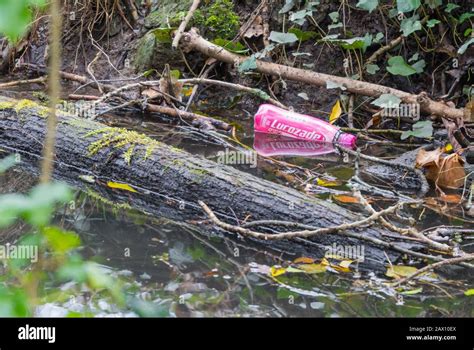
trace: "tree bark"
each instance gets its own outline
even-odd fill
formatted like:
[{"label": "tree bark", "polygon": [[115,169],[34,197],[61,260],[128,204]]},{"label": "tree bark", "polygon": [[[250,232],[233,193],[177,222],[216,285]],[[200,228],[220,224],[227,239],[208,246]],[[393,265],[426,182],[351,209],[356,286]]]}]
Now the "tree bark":
[{"label": "tree bark", "polygon": [[[221,165],[200,156],[195,156],[142,135],[62,113],[58,119],[54,177],[78,187],[85,187],[79,175],[93,176],[95,184],[86,186],[97,186],[114,200],[119,199],[138,209],[157,216],[163,216],[173,220],[201,220],[207,218],[197,203],[201,199],[211,208],[220,219],[235,225],[245,220],[284,220],[321,227],[327,227],[357,220],[362,217],[329,202],[308,196],[297,191],[256,177],[226,165]],[[12,102],[2,103],[0,98],[0,147],[10,152],[17,152],[30,162],[40,157],[46,126],[45,107],[30,105],[20,108]],[[320,235],[307,240],[272,242],[258,242],[272,248],[279,247],[291,254],[306,254],[313,257],[322,257],[327,246],[334,244],[349,246],[359,245],[365,248],[365,261],[361,267],[382,270],[386,264],[384,249],[359,240],[341,235]],[[395,234],[377,225],[351,230],[384,240],[383,233]],[[136,192],[107,188],[108,181],[129,184]],[[398,252],[387,252],[394,264],[400,256]],[[104,147],[97,148],[93,155],[90,151],[101,141]],[[405,243],[399,243],[404,248],[420,247]],[[130,157],[130,146],[134,152]]]}]

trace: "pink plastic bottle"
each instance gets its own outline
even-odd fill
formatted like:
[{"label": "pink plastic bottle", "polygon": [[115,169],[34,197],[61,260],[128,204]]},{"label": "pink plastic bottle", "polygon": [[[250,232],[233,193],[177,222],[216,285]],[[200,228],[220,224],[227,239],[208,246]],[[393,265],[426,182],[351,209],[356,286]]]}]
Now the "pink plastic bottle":
[{"label": "pink plastic bottle", "polygon": [[336,143],[348,148],[354,148],[356,144],[356,136],[342,132],[339,128],[330,124],[325,121],[309,116],[285,110],[269,104],[262,104],[254,117],[254,130],[258,132],[282,135],[303,140],[323,142]]}]

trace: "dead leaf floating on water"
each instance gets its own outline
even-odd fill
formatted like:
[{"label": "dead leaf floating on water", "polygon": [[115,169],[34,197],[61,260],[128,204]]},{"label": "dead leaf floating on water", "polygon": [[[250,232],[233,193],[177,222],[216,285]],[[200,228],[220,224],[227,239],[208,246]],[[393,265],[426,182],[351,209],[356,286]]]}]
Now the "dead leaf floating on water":
[{"label": "dead leaf floating on water", "polygon": [[432,151],[426,151],[422,148],[419,152],[416,159],[416,166],[425,168],[427,170],[426,175],[427,179],[434,181],[437,187],[456,189],[464,185],[464,182],[466,175],[464,167],[464,160],[456,153],[449,155],[444,155],[441,147]]}]

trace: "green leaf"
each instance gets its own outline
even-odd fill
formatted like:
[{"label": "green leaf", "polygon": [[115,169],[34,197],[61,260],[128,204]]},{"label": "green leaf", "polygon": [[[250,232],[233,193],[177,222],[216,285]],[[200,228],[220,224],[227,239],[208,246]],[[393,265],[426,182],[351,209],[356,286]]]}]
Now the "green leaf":
[{"label": "green leaf", "polygon": [[422,29],[422,26],[418,15],[415,15],[415,16],[408,18],[403,19],[401,22],[400,27],[404,37],[407,37],[414,32]]},{"label": "green leaf", "polygon": [[281,44],[286,44],[293,43],[298,41],[298,39],[296,35],[292,33],[285,33],[273,31],[270,33],[269,40]]},{"label": "green leaf", "polygon": [[257,68],[257,63],[256,58],[253,54],[252,56],[241,63],[238,68],[239,73],[243,73],[248,71],[253,70]]},{"label": "green leaf", "polygon": [[347,50],[351,50],[360,49],[364,51],[367,47],[371,45],[372,41],[372,35],[366,33],[366,37],[356,37],[348,39],[340,39],[336,37],[338,36],[329,35],[323,38],[322,41],[330,42],[343,48]]},{"label": "green leaf", "polygon": [[474,294],[474,289],[468,289],[470,290],[467,290],[463,293],[467,296],[473,296]]},{"label": "green leaf", "polygon": [[337,12],[333,12],[329,13],[329,17],[330,17],[333,23],[337,23],[339,19],[339,12],[335,11]]},{"label": "green leaf", "polygon": [[404,13],[414,11],[418,9],[421,5],[421,1],[419,0],[397,0],[397,9],[399,13]]},{"label": "green leaf", "polygon": [[428,28],[432,28],[436,25],[442,22],[436,19],[432,19],[428,21],[427,22],[426,24]]},{"label": "green leaf", "polygon": [[458,5],[453,3],[449,3],[446,5],[445,12],[450,13],[455,9],[461,7]]},{"label": "green leaf", "polygon": [[42,231],[47,240],[49,245],[55,253],[63,254],[79,246],[81,242],[79,237],[75,232],[64,231],[59,228],[55,227],[46,227]]},{"label": "green leaf", "polygon": [[372,102],[373,105],[383,108],[395,108],[399,106],[401,102],[401,99],[396,96],[392,94],[382,94],[382,95]]},{"label": "green leaf", "polygon": [[434,9],[442,5],[442,0],[425,0],[426,4],[432,9]]},{"label": "green leaf", "polygon": [[173,32],[178,28],[155,28],[157,29],[153,29],[152,33],[153,33],[157,41],[158,42],[164,44],[171,44],[173,39],[172,40],[172,36]]},{"label": "green leaf", "polygon": [[387,71],[388,71],[393,75],[409,76],[417,73],[416,69],[406,63],[402,56],[395,56],[391,58],[390,58],[388,62],[389,66],[387,66]]},{"label": "green leaf", "polygon": [[467,13],[463,13],[459,18],[459,23],[461,24],[465,22],[466,20],[471,18],[474,17],[474,12],[465,12]]},{"label": "green leaf", "polygon": [[421,73],[423,72],[425,67],[426,67],[426,63],[425,60],[422,59],[414,63],[412,66],[417,72],[417,73]]},{"label": "green leaf", "polygon": [[377,0],[359,0],[359,1],[356,6],[357,7],[367,11],[370,13],[375,9],[376,9],[379,3],[379,1]]},{"label": "green leaf", "polygon": [[286,0],[285,3],[285,4],[281,10],[280,9],[279,14],[283,14],[287,13],[292,10],[295,5],[296,0]]},{"label": "green leaf", "polygon": [[288,33],[292,33],[293,34],[297,37],[299,41],[304,42],[308,40],[312,39],[318,36],[318,33],[317,33],[313,31],[304,31],[300,29],[296,28],[292,28],[288,30]]},{"label": "green leaf", "polygon": [[432,122],[430,121],[422,121],[415,123],[412,128],[412,130],[402,132],[401,139],[404,140],[411,136],[421,138],[427,138],[431,137],[433,133],[433,129]]},{"label": "green leaf", "polygon": [[376,43],[378,43],[384,38],[384,34],[380,32],[378,33],[377,33],[373,41]]},{"label": "green leaf", "polygon": [[245,53],[249,51],[246,47],[239,42],[233,42],[233,41],[220,38],[218,38],[213,41],[213,43],[224,48],[228,51],[239,54],[241,54]]},{"label": "green leaf", "polygon": [[367,64],[366,69],[367,73],[372,74],[370,75],[376,74],[376,72],[380,70],[379,66],[375,64]]},{"label": "green leaf", "polygon": [[463,54],[465,53],[470,45],[474,44],[474,37],[472,37],[466,41],[458,50],[458,54],[462,55]]}]

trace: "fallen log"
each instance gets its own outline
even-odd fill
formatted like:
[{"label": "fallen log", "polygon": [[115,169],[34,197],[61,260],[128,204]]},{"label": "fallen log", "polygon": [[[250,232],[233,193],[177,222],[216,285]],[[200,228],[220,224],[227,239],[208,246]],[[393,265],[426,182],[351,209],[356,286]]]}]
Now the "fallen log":
[{"label": "fallen log", "polygon": [[[275,76],[285,79],[321,86],[326,86],[327,82],[331,82],[344,87],[351,93],[377,98],[383,94],[391,94],[396,96],[402,100],[405,104],[419,104],[421,111],[429,114],[452,119],[464,118],[465,111],[461,109],[452,108],[443,103],[431,100],[425,92],[418,95],[411,94],[400,90],[372,83],[310,71],[264,61],[256,59],[256,63],[258,72]],[[181,43],[183,50],[188,51],[195,50],[220,61],[232,64],[239,65],[249,58],[229,52],[223,48],[208,41],[199,35],[195,29],[193,29],[182,36]]]},{"label": "fallen log", "polygon": [[[220,219],[237,224],[245,220],[283,220],[320,227],[329,227],[359,220],[363,217],[329,202],[308,196],[297,191],[250,175],[232,168],[169,146],[132,131],[105,126],[97,122],[83,119],[61,112],[58,119],[55,161],[57,165],[56,171],[66,172],[78,180],[80,175],[92,176],[96,181],[106,185],[109,181],[129,184],[134,191],[118,191],[133,206],[150,213],[162,215],[175,220],[201,220],[207,218],[197,202],[204,201]],[[0,102],[0,148],[32,157],[39,157],[45,135],[47,108],[25,100]],[[364,246],[365,260],[360,267],[381,270],[387,263],[385,249],[394,264],[402,254],[359,239],[342,235],[323,234],[306,239],[274,242],[257,240],[262,244],[272,247],[284,246],[288,252],[299,251],[314,257],[322,257],[327,247],[334,244],[342,246]],[[397,237],[396,233],[374,224],[369,227],[351,228],[348,232],[390,242],[384,234]],[[414,250],[422,247],[416,242],[396,242],[401,247]]]}]

